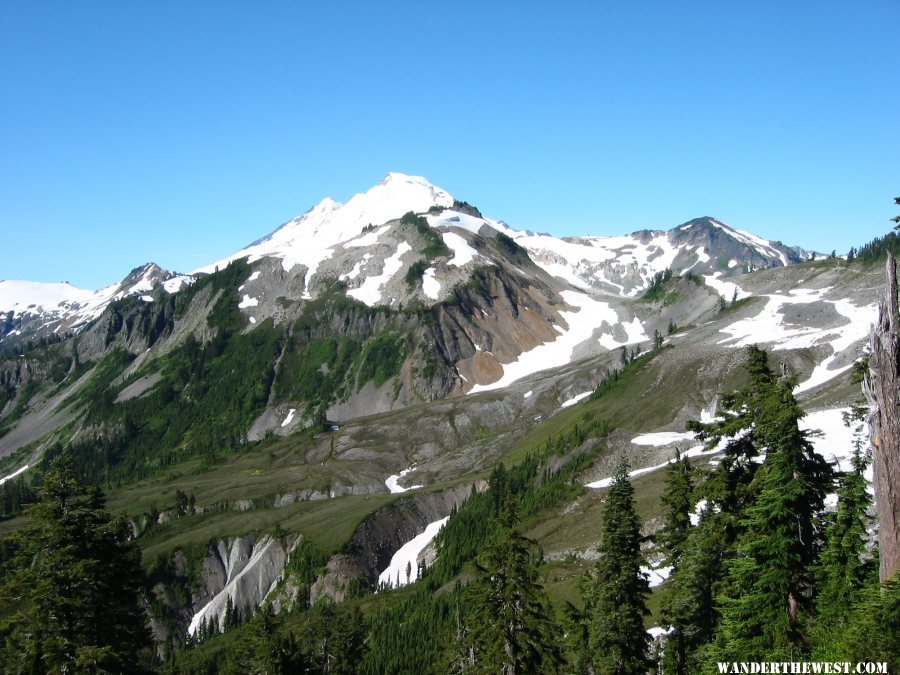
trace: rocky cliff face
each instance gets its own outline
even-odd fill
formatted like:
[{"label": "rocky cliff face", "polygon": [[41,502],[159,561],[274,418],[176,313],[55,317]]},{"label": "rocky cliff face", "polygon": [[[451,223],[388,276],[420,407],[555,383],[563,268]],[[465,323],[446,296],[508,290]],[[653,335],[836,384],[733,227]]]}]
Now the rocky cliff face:
[{"label": "rocky cliff face", "polygon": [[253,611],[265,600],[283,571],[291,548],[297,537],[292,537],[288,545],[267,535],[257,538],[253,534],[229,540],[220,540],[210,545],[208,552],[202,563],[200,586],[192,601],[193,616],[188,627],[188,633],[193,634],[202,623],[213,622],[220,627],[230,601],[234,611],[243,616]]}]

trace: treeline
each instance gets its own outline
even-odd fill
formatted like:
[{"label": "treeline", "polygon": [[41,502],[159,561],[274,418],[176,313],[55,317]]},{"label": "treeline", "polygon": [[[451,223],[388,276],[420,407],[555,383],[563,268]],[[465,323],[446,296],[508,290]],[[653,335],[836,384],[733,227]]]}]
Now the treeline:
[{"label": "treeline", "polygon": [[877,237],[857,248],[853,247],[849,250],[846,261],[849,264],[855,261],[864,264],[868,264],[886,260],[889,252],[896,256],[900,256],[900,233],[894,232],[890,232],[881,237]]}]

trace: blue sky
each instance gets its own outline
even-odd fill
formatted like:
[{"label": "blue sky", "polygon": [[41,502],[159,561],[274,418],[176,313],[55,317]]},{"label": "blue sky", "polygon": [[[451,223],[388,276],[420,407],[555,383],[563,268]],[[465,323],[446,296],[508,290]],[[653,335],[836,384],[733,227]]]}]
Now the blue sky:
[{"label": "blue sky", "polygon": [[94,289],[112,282],[147,260],[184,272],[233,252],[329,195],[342,201],[394,171],[420,175],[515,227],[563,235],[624,233],[643,228],[665,228],[708,214],[762,236],[825,251],[843,250],[889,231],[900,186],[900,93],[896,37],[900,8],[897,0],[843,2],[516,2],[466,3],[30,2],[0,1],[0,278],[60,281]]}]

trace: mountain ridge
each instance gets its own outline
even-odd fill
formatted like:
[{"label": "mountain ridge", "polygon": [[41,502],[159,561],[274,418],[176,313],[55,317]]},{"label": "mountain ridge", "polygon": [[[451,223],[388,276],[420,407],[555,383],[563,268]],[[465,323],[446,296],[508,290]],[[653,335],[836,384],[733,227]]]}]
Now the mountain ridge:
[{"label": "mountain ridge", "polygon": [[[377,243],[385,224],[409,212],[424,214],[430,227],[444,231],[444,238],[463,244],[453,237],[453,227],[461,227],[477,234],[481,227],[488,227],[514,239],[547,272],[579,287],[634,297],[652,283],[654,275],[671,265],[677,272],[694,269],[711,277],[732,275],[739,263],[743,270],[797,262],[809,255],[802,248],[789,248],[730,227],[711,217],[692,220],[667,230],[645,230],[613,237],[560,237],[515,230],[501,221],[482,217],[479,211],[419,176],[390,173],[368,191],[354,195],[344,205],[327,197],[302,214],[229,256],[203,266],[184,276],[148,263],[136,270],[153,269],[149,285],[131,277],[135,270],[118,283],[93,292],[68,286],[68,295],[38,282],[0,281],[0,315],[6,320],[0,324],[0,344],[80,330],[111,302],[126,295],[150,296],[161,285],[161,292],[175,293],[200,275],[215,271],[234,259],[245,258],[252,263],[267,256],[280,259],[287,273],[296,266],[306,267],[304,299],[312,299],[310,287],[320,268],[337,254]],[[713,258],[709,251],[711,234],[717,228],[732,240]],[[364,271],[362,255],[353,260],[357,276]],[[428,289],[435,289],[434,272],[427,274]],[[707,236],[687,231],[699,224]],[[716,261],[726,256],[725,268]],[[340,273],[348,276],[353,267]],[[371,225],[376,231],[364,232]]]}]

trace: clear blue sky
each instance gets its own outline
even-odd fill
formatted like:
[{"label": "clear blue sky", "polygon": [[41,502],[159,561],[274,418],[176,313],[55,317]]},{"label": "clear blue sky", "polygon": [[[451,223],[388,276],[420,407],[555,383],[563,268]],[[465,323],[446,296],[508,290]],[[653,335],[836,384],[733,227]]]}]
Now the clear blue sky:
[{"label": "clear blue sky", "polygon": [[420,175],[515,227],[565,234],[619,234],[642,228],[667,228],[706,214],[768,238],[826,251],[843,250],[889,231],[900,186],[900,66],[897,48],[899,1],[821,2],[453,2],[44,2],[0,1],[0,277],[58,281],[94,288],[116,281],[145,260],[184,272],[229,254],[328,196],[342,200],[371,186],[390,170]]}]

